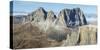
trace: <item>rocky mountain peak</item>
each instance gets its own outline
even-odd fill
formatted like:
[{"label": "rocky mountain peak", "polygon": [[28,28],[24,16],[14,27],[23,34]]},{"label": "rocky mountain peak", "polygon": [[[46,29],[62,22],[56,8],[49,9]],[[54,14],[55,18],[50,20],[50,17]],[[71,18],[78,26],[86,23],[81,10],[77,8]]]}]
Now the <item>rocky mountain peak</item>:
[{"label": "rocky mountain peak", "polygon": [[76,27],[84,25],[88,24],[87,23],[85,16],[81,9],[79,8],[68,9],[66,8],[61,10],[58,15],[56,18],[56,16],[52,10],[51,10],[47,12],[47,10],[46,12],[44,8],[40,7],[38,9],[31,13],[31,17],[32,21],[36,23],[39,22],[43,22],[47,21],[47,25],[49,23],[53,23],[53,22],[57,25],[68,27]]},{"label": "rocky mountain peak", "polygon": [[75,27],[87,24],[87,22],[85,18],[84,14],[81,10],[80,8],[74,8],[72,9],[65,9],[61,10],[58,16],[59,20],[58,19],[58,24],[62,25],[63,26],[71,27]]},{"label": "rocky mountain peak", "polygon": [[43,9],[45,8],[39,7],[38,9],[34,11],[31,15],[32,16],[32,20],[35,22],[38,22],[45,21],[47,16],[47,12]]},{"label": "rocky mountain peak", "polygon": [[45,11],[46,10],[42,7],[40,7],[28,15],[28,17],[24,19],[28,19],[25,21],[29,21],[30,20],[35,23],[44,23],[46,20],[46,24],[49,24],[54,23],[55,26],[55,24],[58,25],[68,27],[76,27],[84,25],[88,24],[87,23],[85,16],[81,9],[79,8],[68,9],[66,8],[61,10],[58,15],[56,18],[56,16],[52,10],[48,11],[49,12]]},{"label": "rocky mountain peak", "polygon": [[39,11],[45,13],[46,12],[43,7],[39,7],[36,11]]},{"label": "rocky mountain peak", "polygon": [[54,24],[55,19],[56,21],[56,16],[52,10],[48,11],[46,21],[47,23],[45,24],[50,25]]},{"label": "rocky mountain peak", "polygon": [[56,17],[56,16],[52,10],[48,11],[47,15],[47,19],[53,20],[54,22],[54,20]]},{"label": "rocky mountain peak", "polygon": [[47,12],[50,14],[54,14],[55,13],[51,10]]}]

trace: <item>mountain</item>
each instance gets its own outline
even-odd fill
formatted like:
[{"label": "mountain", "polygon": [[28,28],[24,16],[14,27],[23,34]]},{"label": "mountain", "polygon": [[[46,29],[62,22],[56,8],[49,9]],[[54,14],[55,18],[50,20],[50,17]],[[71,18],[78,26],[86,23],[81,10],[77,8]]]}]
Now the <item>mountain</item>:
[{"label": "mountain", "polygon": [[55,21],[56,17],[56,16],[53,11],[48,11],[46,21],[53,22]]},{"label": "mountain", "polygon": [[[67,8],[60,11],[60,13],[58,14],[58,16],[56,16],[53,11],[46,11],[44,8],[40,7],[31,13],[27,15],[27,17],[25,18],[25,20],[29,20],[32,21],[33,23],[38,23],[35,25],[40,24],[40,25],[44,23],[46,24],[51,24],[52,23],[56,24],[56,25],[59,25],[59,26],[65,26],[65,27],[78,27],[78,26],[86,25],[87,23],[84,13],[82,11],[80,8],[67,9]],[[41,23],[41,24],[40,23]]]},{"label": "mountain", "polygon": [[[65,46],[76,45],[92,44],[96,44],[97,42],[97,27],[96,25],[92,25],[91,23],[91,25],[87,24],[86,16],[84,14],[80,8],[67,9],[67,8],[64,9],[59,12],[58,16],[56,15],[55,14],[52,10],[50,11],[46,11],[44,8],[40,7],[39,8],[25,16],[23,15],[12,16],[13,18],[14,23],[12,24],[14,24],[13,27],[13,39],[14,37],[13,41],[14,43],[13,48],[17,49],[21,48],[25,49],[23,48],[34,48],[49,47]],[[22,24],[15,24],[16,22],[20,23]]]},{"label": "mountain", "polygon": [[40,7],[39,8],[30,14],[31,18],[32,21],[36,22],[45,21],[47,16],[47,12],[43,9],[45,8]]},{"label": "mountain", "polygon": [[[46,31],[49,27],[55,27],[57,29],[61,29],[63,27],[67,27],[72,28],[84,25],[87,25],[87,21],[84,14],[80,8],[76,8],[70,9],[64,8],[66,9],[61,10],[59,14],[58,15],[58,16],[54,14],[55,13],[51,10],[52,11],[46,11],[43,7],[39,7],[39,8],[25,16],[26,17],[21,16],[18,20],[18,22],[22,22],[20,23],[24,24],[28,22],[31,22],[33,25],[38,27],[42,30]],[[15,17],[14,21],[16,22],[17,20],[15,19],[17,19],[15,15],[14,19]]]},{"label": "mountain", "polygon": [[62,24],[60,25],[70,27],[75,27],[83,25],[86,25],[87,23],[86,19],[83,12],[82,12],[80,8],[75,8],[71,9],[65,9],[61,10],[59,14],[58,15],[58,22],[57,20],[58,24]]}]

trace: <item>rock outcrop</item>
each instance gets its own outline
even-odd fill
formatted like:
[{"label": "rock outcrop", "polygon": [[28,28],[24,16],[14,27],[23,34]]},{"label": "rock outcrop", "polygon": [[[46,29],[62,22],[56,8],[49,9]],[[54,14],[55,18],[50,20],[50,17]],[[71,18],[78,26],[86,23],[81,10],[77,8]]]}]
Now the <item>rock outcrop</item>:
[{"label": "rock outcrop", "polygon": [[50,22],[48,23],[53,23],[55,21],[56,17],[56,16],[53,11],[48,11],[46,21]]},{"label": "rock outcrop", "polygon": [[72,29],[70,34],[67,34],[66,38],[67,36],[66,40],[64,40],[62,45],[60,46],[69,46],[78,45],[82,45],[95,44],[97,43],[97,27],[94,25],[84,25],[86,26],[81,26],[77,29],[78,28]]},{"label": "rock outcrop", "polygon": [[70,46],[79,45],[77,44],[79,40],[79,29],[77,28],[72,28],[74,29],[69,29],[71,33],[69,34],[67,34],[66,38],[67,36],[66,40],[64,40],[62,45],[60,46]]},{"label": "rock outcrop", "polygon": [[80,8],[75,8],[73,9],[64,9],[61,11],[60,12],[58,16],[58,24],[61,24],[61,26],[74,27],[81,26],[82,25],[86,25],[87,23],[86,19],[83,12],[82,12]]},{"label": "rock outcrop", "polygon": [[80,35],[80,45],[84,45],[88,44],[86,45],[91,44],[96,44],[97,42],[97,26],[93,25],[85,25],[87,26],[83,26],[79,28],[80,33],[79,31]]},{"label": "rock outcrop", "polygon": [[38,9],[30,14],[31,18],[32,21],[37,22],[45,21],[47,17],[47,12],[43,9],[45,8],[39,7]]}]

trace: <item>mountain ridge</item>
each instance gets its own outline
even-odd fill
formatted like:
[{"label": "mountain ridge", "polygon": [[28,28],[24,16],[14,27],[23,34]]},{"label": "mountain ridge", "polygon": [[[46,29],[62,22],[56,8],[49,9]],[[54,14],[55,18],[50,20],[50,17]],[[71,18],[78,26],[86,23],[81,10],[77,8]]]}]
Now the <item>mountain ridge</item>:
[{"label": "mountain ridge", "polygon": [[[48,25],[51,25],[52,26],[52,25],[55,25],[55,26],[58,25],[58,26],[70,27],[70,28],[73,28],[73,27],[78,27],[78,26],[87,25],[87,22],[85,16],[83,12],[80,8],[73,8],[73,9],[68,9],[68,8],[65,8],[63,9],[58,13],[58,15],[55,15],[55,13],[51,9],[50,11],[46,11],[43,7],[39,7],[39,8],[37,8],[36,10],[28,14],[27,17],[25,18],[25,22],[30,21],[34,24],[33,24],[38,26],[40,25],[44,27],[50,27],[50,26],[48,26]],[[34,23],[35,23],[35,24]],[[47,25],[47,26],[46,25]]]}]

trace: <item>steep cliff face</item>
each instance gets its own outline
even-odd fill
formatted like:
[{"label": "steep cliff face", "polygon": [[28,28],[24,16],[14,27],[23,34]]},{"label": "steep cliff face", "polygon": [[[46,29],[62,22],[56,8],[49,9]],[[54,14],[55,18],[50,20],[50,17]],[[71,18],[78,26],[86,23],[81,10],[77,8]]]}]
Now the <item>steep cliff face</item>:
[{"label": "steep cliff face", "polygon": [[66,26],[67,23],[65,22],[69,20],[68,15],[69,17],[70,9],[63,9],[63,11],[62,9],[58,15],[57,22],[56,23],[61,26]]},{"label": "steep cliff face", "polygon": [[60,46],[66,46],[73,45],[71,46],[76,45],[82,45],[95,44],[97,43],[97,26],[93,25],[84,25],[86,26],[81,26],[77,29],[78,28],[71,29],[71,33],[69,34],[67,34],[66,38],[67,36],[66,40],[64,40],[62,45]]},{"label": "steep cliff face", "polygon": [[80,38],[80,45],[83,45],[86,44],[84,45],[89,44],[96,44],[97,42],[97,26],[93,25],[85,25],[87,26],[83,26],[79,28]]},{"label": "steep cliff face", "polygon": [[38,22],[45,21],[47,16],[47,12],[43,9],[45,8],[39,7],[38,9],[33,12],[32,12],[30,16],[31,16],[31,20],[35,22]]},{"label": "steep cliff face", "polygon": [[64,9],[61,11],[60,12],[58,16],[58,23],[62,25],[63,26],[71,27],[75,27],[83,25],[86,25],[87,23],[87,22],[83,13],[80,9],[81,8],[75,8],[73,9]]},{"label": "steep cliff face", "polygon": [[53,11],[48,11],[46,21],[54,23],[53,22],[55,21],[56,17],[56,16]]}]

